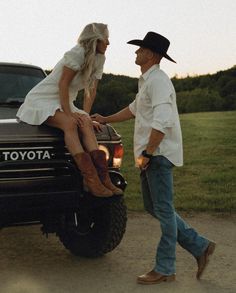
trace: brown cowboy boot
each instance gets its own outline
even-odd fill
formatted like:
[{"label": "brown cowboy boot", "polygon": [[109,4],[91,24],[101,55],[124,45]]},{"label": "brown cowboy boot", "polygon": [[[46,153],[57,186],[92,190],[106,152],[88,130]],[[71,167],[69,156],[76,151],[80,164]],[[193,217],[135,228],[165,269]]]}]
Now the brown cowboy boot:
[{"label": "brown cowboy boot", "polygon": [[208,247],[205,250],[200,256],[196,257],[198,268],[197,274],[196,275],[197,279],[200,279],[202,275],[205,270],[205,269],[209,262],[210,258],[214,252],[216,245],[217,244],[212,241],[209,241]]},{"label": "brown cowboy boot", "polygon": [[83,153],[77,153],[74,157],[76,164],[80,170],[83,177],[83,181],[85,189],[87,187],[90,192],[95,196],[100,197],[109,197],[113,195],[112,191],[105,187],[101,182],[98,176],[98,174],[89,154],[85,152],[81,152]]},{"label": "brown cowboy boot", "polygon": [[108,168],[107,164],[106,155],[104,151],[100,150],[95,150],[90,152],[90,155],[97,170],[99,178],[104,186],[113,192],[113,194],[118,195],[122,195],[123,193],[123,191],[119,188],[118,188],[113,184],[111,180],[108,172]]}]

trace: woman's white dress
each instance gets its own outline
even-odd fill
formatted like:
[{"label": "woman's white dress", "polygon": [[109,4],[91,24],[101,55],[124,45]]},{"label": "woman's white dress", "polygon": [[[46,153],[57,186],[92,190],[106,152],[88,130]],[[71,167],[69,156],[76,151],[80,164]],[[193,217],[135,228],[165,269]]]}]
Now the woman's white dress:
[{"label": "woman's white dress", "polygon": [[[72,112],[77,112],[86,113],[82,110],[81,110],[74,106],[73,102],[76,98],[79,91],[85,88],[84,86],[80,70],[84,62],[84,48],[79,45],[77,45],[69,51],[65,53],[63,57],[56,65],[52,72],[44,79],[31,90],[27,95],[24,102],[19,109],[16,115],[20,120],[32,125],[39,125],[43,123],[49,116],[53,116],[58,109],[62,110],[60,102],[59,93],[59,89],[58,85],[62,72],[64,66],[65,66],[73,70],[78,71],[71,83],[69,87],[69,101]],[[96,54],[95,69],[92,78],[97,79],[101,79],[103,72],[103,67],[105,60],[105,56],[101,54]]]}]

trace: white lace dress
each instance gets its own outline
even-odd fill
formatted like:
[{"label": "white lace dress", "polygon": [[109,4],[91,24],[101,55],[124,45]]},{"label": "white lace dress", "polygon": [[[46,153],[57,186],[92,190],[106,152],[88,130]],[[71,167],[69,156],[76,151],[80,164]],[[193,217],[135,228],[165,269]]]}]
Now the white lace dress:
[{"label": "white lace dress", "polygon": [[[73,70],[78,71],[71,83],[69,89],[69,99],[71,110],[72,112],[76,112],[87,113],[82,110],[74,106],[73,102],[76,98],[79,91],[85,88],[81,76],[80,69],[84,61],[84,48],[79,45],[77,45],[69,51],[65,53],[63,57],[56,65],[52,72],[44,79],[32,89],[27,95],[24,102],[18,110],[16,115],[20,120],[32,125],[39,125],[43,123],[49,116],[53,116],[58,109],[62,110],[59,97],[59,89],[58,85],[62,72],[63,67],[65,66]],[[101,54],[96,55],[95,69],[93,77],[95,79],[101,79],[103,72],[103,67],[105,60],[105,56]]]}]

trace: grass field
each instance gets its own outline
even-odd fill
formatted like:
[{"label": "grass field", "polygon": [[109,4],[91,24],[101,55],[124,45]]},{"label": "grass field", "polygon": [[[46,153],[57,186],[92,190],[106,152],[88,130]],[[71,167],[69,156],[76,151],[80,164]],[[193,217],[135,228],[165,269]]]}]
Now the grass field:
[{"label": "grass field", "polygon": [[[236,111],[230,112],[213,112],[184,114],[180,115],[183,136],[184,154],[184,166],[174,168],[174,176],[175,206],[177,210],[224,212],[232,213],[236,212]],[[125,151],[124,158],[121,170],[127,181],[128,185],[125,193],[126,203],[129,210],[143,210],[142,197],[141,198],[139,179],[139,170],[134,167],[133,151],[132,147],[133,125],[133,121],[128,121],[114,124],[113,125],[121,135]]]}]

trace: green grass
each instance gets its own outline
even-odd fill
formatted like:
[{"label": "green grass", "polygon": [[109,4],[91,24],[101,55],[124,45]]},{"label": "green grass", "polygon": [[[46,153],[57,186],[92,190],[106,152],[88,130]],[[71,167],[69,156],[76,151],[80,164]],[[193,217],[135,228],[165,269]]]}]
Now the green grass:
[{"label": "green grass", "polygon": [[[179,210],[226,212],[232,213],[236,211],[236,111],[230,112],[213,112],[184,114],[180,115],[183,136],[184,156],[184,166],[174,168],[175,207]],[[134,165],[133,151],[132,147],[133,133],[133,120],[120,123],[113,124],[117,131],[121,134],[125,152],[121,170],[127,181],[128,185],[125,193],[126,203],[129,210],[143,210],[142,198],[140,190],[139,171]]]}]

